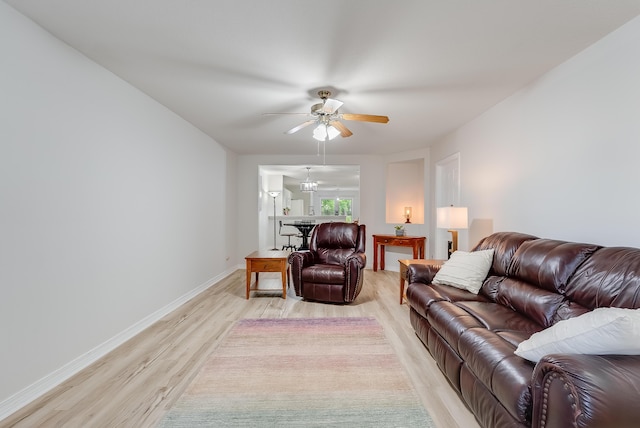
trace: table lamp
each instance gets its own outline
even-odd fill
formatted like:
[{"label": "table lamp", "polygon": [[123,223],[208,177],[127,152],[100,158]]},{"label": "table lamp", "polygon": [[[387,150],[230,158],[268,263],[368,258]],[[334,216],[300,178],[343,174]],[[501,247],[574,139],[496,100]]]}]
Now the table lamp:
[{"label": "table lamp", "polygon": [[458,247],[458,229],[468,229],[468,211],[467,207],[458,207],[451,206],[447,207],[437,207],[437,228],[447,229],[452,235],[452,241],[450,241],[450,249],[448,253],[448,259],[453,252],[457,251]]},{"label": "table lamp", "polygon": [[412,207],[408,206],[410,207],[404,207],[404,215],[406,219],[405,223],[411,223],[410,218],[411,220],[412,214]]}]

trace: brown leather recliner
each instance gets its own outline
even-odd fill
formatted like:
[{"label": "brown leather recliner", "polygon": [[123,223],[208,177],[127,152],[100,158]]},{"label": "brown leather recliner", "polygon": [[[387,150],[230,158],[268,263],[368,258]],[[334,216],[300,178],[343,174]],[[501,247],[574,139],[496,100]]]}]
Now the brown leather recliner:
[{"label": "brown leather recliner", "polygon": [[296,295],[305,299],[333,303],[348,303],[353,301],[361,291],[366,263],[365,247],[366,229],[365,225],[336,222],[318,224],[312,232],[309,244],[309,251],[301,251],[292,253],[288,259],[291,266],[291,274]]}]

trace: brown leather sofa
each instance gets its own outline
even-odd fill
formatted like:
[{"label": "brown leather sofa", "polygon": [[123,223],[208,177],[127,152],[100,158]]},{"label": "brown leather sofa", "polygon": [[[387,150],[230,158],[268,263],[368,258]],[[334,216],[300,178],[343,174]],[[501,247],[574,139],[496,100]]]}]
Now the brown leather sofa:
[{"label": "brown leather sofa", "polygon": [[366,226],[352,223],[334,222],[319,224],[313,229],[309,244],[309,251],[301,251],[292,253],[288,259],[291,266],[291,276],[296,294],[304,299],[332,303],[348,303],[353,302],[361,291],[366,263],[365,247],[366,235]]},{"label": "brown leather sofa", "polygon": [[410,321],[416,333],[433,357],[452,386],[483,427],[535,427],[556,428],[579,427],[640,427],[640,355],[602,355],[548,354],[535,364],[514,354],[519,344],[535,333],[551,326],[561,320],[578,316],[599,307],[639,308],[640,304],[640,249],[601,246],[537,238],[526,234],[506,232],[497,233],[483,239],[474,250],[494,249],[493,263],[478,295],[456,288],[430,283],[438,269],[432,266],[410,265],[407,271],[407,299],[410,306]]}]

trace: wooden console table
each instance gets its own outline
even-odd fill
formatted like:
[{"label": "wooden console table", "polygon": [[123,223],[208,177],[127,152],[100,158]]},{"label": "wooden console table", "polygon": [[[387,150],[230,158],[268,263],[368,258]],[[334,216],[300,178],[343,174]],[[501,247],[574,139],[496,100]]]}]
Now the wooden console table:
[{"label": "wooden console table", "polygon": [[412,247],[413,251],[413,259],[424,259],[426,237],[407,236],[385,235],[373,235],[374,255],[374,261],[373,270],[378,271],[378,248],[380,245],[380,269],[384,271],[385,265],[385,246],[393,246]]}]

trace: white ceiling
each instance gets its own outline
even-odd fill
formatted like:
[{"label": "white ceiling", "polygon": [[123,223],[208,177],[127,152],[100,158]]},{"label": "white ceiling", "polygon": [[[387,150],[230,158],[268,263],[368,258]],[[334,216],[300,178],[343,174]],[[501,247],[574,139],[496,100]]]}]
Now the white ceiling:
[{"label": "white ceiling", "polygon": [[306,119],[301,115],[262,115],[271,112],[308,112],[319,88],[330,88],[344,104],[341,112],[389,115],[389,124],[345,122],[355,135],[326,144],[330,154],[387,154],[423,147],[442,137],[639,14],[640,0],[408,0],[404,1],[352,0],[146,0],[4,0],[56,36],[160,102],[228,148],[240,154],[315,154],[317,149],[310,126],[292,136],[283,133]]}]

